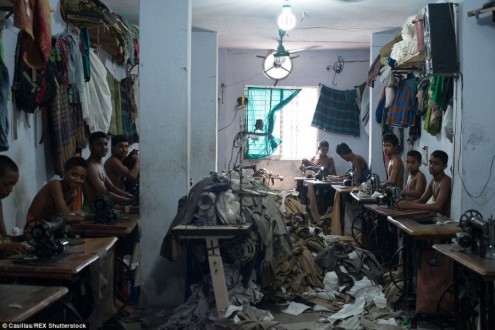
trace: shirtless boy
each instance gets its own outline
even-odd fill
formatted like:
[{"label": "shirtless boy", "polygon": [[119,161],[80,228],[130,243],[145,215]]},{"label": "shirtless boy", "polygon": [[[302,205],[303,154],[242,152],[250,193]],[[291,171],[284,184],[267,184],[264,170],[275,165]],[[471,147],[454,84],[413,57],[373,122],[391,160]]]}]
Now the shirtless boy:
[{"label": "shirtless boy", "polygon": [[71,210],[69,209],[69,205],[77,196],[79,188],[82,186],[86,178],[88,165],[85,159],[78,157],[73,157],[68,159],[65,165],[63,179],[59,180],[53,180],[43,186],[34,198],[28,212],[27,221],[40,220],[52,221],[56,216],[62,216],[67,223],[75,223],[83,221],[89,217],[71,214]]},{"label": "shirtless boy", "polygon": [[400,194],[406,198],[404,199],[410,201],[415,200],[420,198],[425,190],[426,186],[426,180],[425,175],[418,169],[421,165],[422,157],[421,153],[415,150],[410,150],[407,154],[406,163],[406,167],[409,173],[405,189]]},{"label": "shirtless boy", "polygon": [[125,191],[126,182],[131,184],[136,181],[139,171],[139,161],[137,152],[132,152],[129,156],[135,160],[131,169],[122,164],[128,153],[129,146],[127,137],[124,135],[117,135],[112,137],[111,142],[111,157],[107,159],[104,165],[105,171],[111,182],[118,188]]},{"label": "shirtless boy", "polygon": [[89,147],[91,154],[87,160],[88,164],[88,174],[83,186],[84,196],[84,208],[89,208],[92,200],[99,195],[109,193],[115,203],[126,204],[132,204],[135,200],[133,195],[129,194],[113,185],[112,183],[106,174],[102,161],[103,157],[105,157],[108,151],[108,135],[100,131],[91,134],[89,138]]},{"label": "shirtless boy", "polygon": [[368,177],[371,173],[368,167],[366,160],[362,156],[354,154],[346,143],[342,143],[336,146],[336,153],[342,158],[348,162],[351,162],[352,166],[356,173],[359,183],[366,181]]},{"label": "shirtless boy", "polygon": [[387,133],[383,135],[382,141],[383,151],[389,158],[387,169],[387,174],[388,180],[382,183],[381,186],[383,188],[389,186],[398,187],[402,189],[403,185],[404,170],[404,166],[401,158],[398,152],[399,141],[396,135],[392,133]]},{"label": "shirtless boy", "polygon": [[300,168],[304,168],[313,170],[317,170],[317,167],[323,165],[328,171],[328,175],[336,175],[336,172],[333,158],[328,156],[329,147],[329,143],[327,141],[323,140],[318,143],[318,154],[311,158],[311,160],[306,159],[302,159],[302,163]]},{"label": "shirtless boy", "polygon": [[446,216],[450,216],[451,184],[451,178],[444,173],[448,162],[448,156],[444,151],[436,150],[430,155],[429,162],[429,172],[433,177],[426,190],[419,199],[412,201],[401,201],[398,203],[398,207],[404,209],[414,209],[425,210],[434,212],[438,212]]},{"label": "shirtless boy", "polygon": [[4,221],[3,215],[2,200],[10,195],[19,178],[19,170],[17,164],[10,158],[4,155],[0,155],[0,259],[6,253],[16,254],[28,252],[28,247],[20,242],[13,242],[7,233]]}]

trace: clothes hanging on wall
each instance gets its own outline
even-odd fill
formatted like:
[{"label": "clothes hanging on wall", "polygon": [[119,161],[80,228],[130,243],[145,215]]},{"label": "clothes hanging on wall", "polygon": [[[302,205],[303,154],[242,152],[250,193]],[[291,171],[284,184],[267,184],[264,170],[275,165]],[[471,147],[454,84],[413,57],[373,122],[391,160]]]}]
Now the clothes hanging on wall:
[{"label": "clothes hanging on wall", "polygon": [[430,78],[428,94],[428,100],[426,110],[426,114],[424,126],[425,130],[432,135],[436,135],[440,132],[442,118],[442,114],[446,109],[448,103],[452,97],[453,91],[453,77],[435,76]]},{"label": "clothes hanging on wall", "polygon": [[75,28],[70,32],[62,34],[57,42],[57,46],[60,52],[62,60],[65,64],[67,71],[64,81],[68,86],[68,97],[69,103],[79,103],[86,98],[84,86],[85,85],[82,55],[80,49],[79,29]]},{"label": "clothes hanging on wall", "polygon": [[414,126],[416,122],[416,111],[417,107],[416,96],[417,77],[411,77],[407,79],[399,79],[395,96],[390,107],[387,117],[387,124],[391,126],[403,127],[410,126]]},{"label": "clothes hanging on wall", "polygon": [[90,56],[91,70],[91,79],[84,85],[85,91],[86,99],[82,100],[83,117],[91,133],[98,131],[108,132],[110,125],[112,110],[111,96],[109,87],[106,76],[107,72],[106,68],[94,50],[89,51]]},{"label": "clothes hanging on wall", "polygon": [[107,72],[107,81],[110,89],[112,109],[112,113],[109,130],[109,134],[117,135],[119,134],[123,134],[122,121],[122,109],[121,104],[122,102],[120,88],[120,82],[112,76],[111,72]]},{"label": "clothes hanging on wall", "polygon": [[355,101],[356,97],[356,91],[355,89],[343,91],[332,89],[322,84],[320,95],[313,118],[311,125],[320,129],[330,132],[356,136],[360,136],[360,114],[359,109]]},{"label": "clothes hanging on wall", "polygon": [[4,62],[3,44],[3,40],[4,39],[0,38],[0,43],[2,46],[0,50],[0,151],[5,151],[9,149],[8,138],[9,132],[8,111],[7,104],[9,96],[9,75],[8,70]]},{"label": "clothes hanging on wall", "polygon": [[47,113],[49,124],[49,132],[52,144],[52,154],[54,161],[55,169],[55,173],[62,176],[65,162],[84,146],[85,140],[85,136],[84,123],[80,104],[69,104],[67,91],[63,84],[59,84],[57,90],[56,95]]},{"label": "clothes hanging on wall", "polygon": [[16,1],[14,7],[14,26],[25,32],[22,41],[25,51],[23,55],[24,61],[31,67],[37,69],[45,68],[50,56],[52,32],[51,31],[51,8],[48,0],[32,0],[30,1]]},{"label": "clothes hanging on wall", "polygon": [[120,84],[120,88],[122,100],[121,107],[122,105],[122,125],[123,131],[127,136],[129,141],[129,145],[139,142],[139,137],[137,131],[136,123],[137,113],[138,109],[135,100],[135,92],[134,79],[131,75],[121,80]]}]

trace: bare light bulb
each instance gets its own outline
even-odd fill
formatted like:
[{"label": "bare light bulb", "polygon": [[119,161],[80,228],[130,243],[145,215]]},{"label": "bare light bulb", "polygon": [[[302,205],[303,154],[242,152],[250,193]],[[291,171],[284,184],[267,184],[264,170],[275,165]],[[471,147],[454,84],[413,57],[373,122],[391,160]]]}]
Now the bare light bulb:
[{"label": "bare light bulb", "polygon": [[292,12],[290,3],[287,0],[282,7],[282,12],[279,16],[277,22],[279,28],[286,31],[292,30],[296,25],[296,18]]}]

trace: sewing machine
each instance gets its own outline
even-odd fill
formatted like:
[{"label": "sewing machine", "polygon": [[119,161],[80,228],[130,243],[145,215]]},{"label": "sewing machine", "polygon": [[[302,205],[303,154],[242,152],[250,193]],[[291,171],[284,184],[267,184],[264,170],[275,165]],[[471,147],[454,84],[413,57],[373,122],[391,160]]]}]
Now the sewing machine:
[{"label": "sewing machine", "polygon": [[396,208],[397,206],[397,202],[400,200],[401,196],[401,190],[399,187],[395,187],[389,186],[390,187],[386,187],[383,191],[383,195],[378,197],[378,204],[381,205],[385,205],[389,208]]},{"label": "sewing machine", "polygon": [[63,218],[57,218],[54,220],[49,222],[44,220],[37,220],[26,223],[24,230],[24,235],[27,241],[33,248],[33,254],[40,259],[48,259],[53,256],[61,254],[69,249],[69,242],[66,236],[66,227],[67,225]]},{"label": "sewing machine", "polygon": [[457,242],[459,246],[465,249],[470,248],[472,254],[474,254],[482,258],[491,258],[491,249],[495,242],[495,221],[493,218],[483,219],[483,216],[477,210],[468,210],[462,214],[459,223],[464,232],[457,233]]},{"label": "sewing machine", "polygon": [[91,202],[91,211],[94,215],[95,222],[102,224],[114,224],[117,220],[117,213],[113,206],[113,201],[111,197],[107,194],[100,194],[95,197]]}]

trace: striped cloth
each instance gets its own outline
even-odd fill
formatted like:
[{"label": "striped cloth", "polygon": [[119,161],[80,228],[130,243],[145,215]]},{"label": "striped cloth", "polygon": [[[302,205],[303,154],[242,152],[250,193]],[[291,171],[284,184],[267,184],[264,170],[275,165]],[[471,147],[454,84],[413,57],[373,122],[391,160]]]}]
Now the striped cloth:
[{"label": "striped cloth", "polygon": [[397,86],[396,95],[389,110],[386,121],[388,125],[400,127],[414,126],[416,122],[416,114],[417,106],[416,89],[418,80],[415,76],[407,79],[400,79]]},{"label": "striped cloth", "polygon": [[48,111],[49,127],[52,149],[53,158],[55,163],[55,173],[63,177],[63,172],[65,163],[69,158],[75,155],[77,151],[83,147],[85,142],[85,136],[84,123],[80,104],[69,104],[66,90],[63,84],[59,84],[55,97]]},{"label": "striped cloth", "polygon": [[313,118],[311,125],[317,128],[330,132],[356,136],[360,136],[360,113],[359,108],[356,102],[356,89],[344,91],[335,90],[323,85],[322,84],[320,95]]}]

